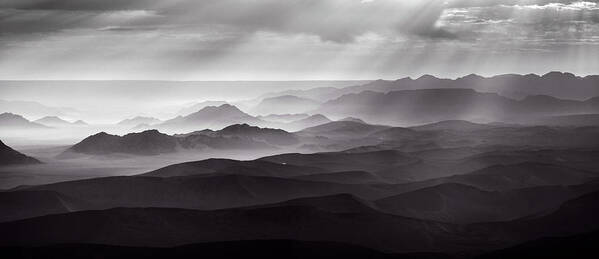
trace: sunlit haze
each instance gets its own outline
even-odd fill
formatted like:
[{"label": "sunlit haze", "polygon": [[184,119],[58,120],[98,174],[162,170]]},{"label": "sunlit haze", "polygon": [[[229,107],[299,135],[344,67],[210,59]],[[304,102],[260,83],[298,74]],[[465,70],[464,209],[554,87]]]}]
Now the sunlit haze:
[{"label": "sunlit haze", "polygon": [[310,80],[389,79],[426,74],[453,78],[473,73],[487,76],[506,73],[544,73],[556,70],[585,75],[599,72],[599,47],[599,4],[595,1],[541,0],[327,0],[256,1],[236,0],[173,1],[149,0],[114,1],[90,0],[5,0],[0,2],[0,79],[21,80],[40,79],[63,80],[112,80],[116,79],[161,80]]}]

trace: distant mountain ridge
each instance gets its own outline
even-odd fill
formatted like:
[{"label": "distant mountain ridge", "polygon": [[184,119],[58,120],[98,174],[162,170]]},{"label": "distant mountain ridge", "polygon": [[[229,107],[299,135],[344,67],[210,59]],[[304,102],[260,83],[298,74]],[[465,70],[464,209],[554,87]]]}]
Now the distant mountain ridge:
[{"label": "distant mountain ridge", "polygon": [[425,75],[415,78],[406,77],[395,80],[376,80],[363,84],[341,88],[324,87],[302,90],[275,92],[263,95],[262,98],[272,97],[284,95],[291,95],[323,101],[328,101],[352,93],[359,93],[365,91],[371,91],[384,93],[393,91],[408,90],[462,88],[472,89],[483,92],[492,92],[518,99],[531,95],[549,95],[557,98],[581,100],[585,100],[591,96],[599,96],[599,89],[595,86],[599,85],[599,75],[591,75],[583,77],[577,76],[570,73],[558,72],[550,72],[543,75],[529,74],[524,75],[516,74],[505,74],[488,77],[472,74],[454,79],[439,78],[431,75]]},{"label": "distant mountain ridge", "polygon": [[8,112],[18,114],[30,118],[35,118],[47,116],[64,116],[73,117],[79,115],[80,111],[72,108],[64,107],[53,107],[49,106],[36,102],[31,101],[5,100],[0,99],[0,112]]},{"label": "distant mountain ridge", "polygon": [[52,127],[60,127],[79,126],[83,126],[88,125],[87,123],[81,120],[73,121],[75,122],[70,122],[60,118],[57,116],[47,116],[34,121],[33,122]]},{"label": "distant mountain ridge", "polygon": [[185,131],[194,131],[200,129],[220,129],[233,124],[241,124],[245,123],[251,125],[257,126],[264,125],[265,122],[248,114],[243,112],[233,105],[228,104],[224,104],[219,106],[208,106],[194,113],[184,116],[179,116],[156,125],[156,128],[161,129],[180,132]]},{"label": "distant mountain ridge", "polygon": [[34,122],[32,122],[26,119],[19,115],[11,113],[2,113],[0,116],[0,129],[47,129],[50,127]]},{"label": "distant mountain ridge", "polygon": [[180,109],[177,113],[177,115],[182,116],[186,116],[198,111],[206,107],[211,106],[220,106],[228,103],[224,101],[204,101],[202,102],[196,103],[190,106]]},{"label": "distant mountain ridge", "polygon": [[460,120],[493,122],[498,121],[512,122],[517,121],[525,121],[543,116],[588,113],[599,113],[599,103],[592,98],[585,101],[565,100],[559,99],[549,96],[530,96],[521,100],[512,99],[493,93],[484,93],[469,89],[425,89],[423,90],[403,90],[384,93],[369,91],[344,95],[336,99],[326,102],[313,112],[321,113],[330,116],[342,117],[355,116],[368,119],[374,123],[400,125],[409,125],[431,123],[446,120]]},{"label": "distant mountain ridge", "polygon": [[138,133],[132,133],[122,136],[113,135],[102,132],[88,137],[68,149],[66,153],[70,152],[95,155],[103,155],[115,153],[119,153],[139,155],[155,155],[176,152],[180,150],[189,150],[210,148],[219,149],[275,149],[281,146],[288,146],[300,143],[294,134],[279,129],[261,128],[244,124],[235,124],[216,131],[210,130],[197,131],[185,134],[168,135],[155,130],[148,130]]}]

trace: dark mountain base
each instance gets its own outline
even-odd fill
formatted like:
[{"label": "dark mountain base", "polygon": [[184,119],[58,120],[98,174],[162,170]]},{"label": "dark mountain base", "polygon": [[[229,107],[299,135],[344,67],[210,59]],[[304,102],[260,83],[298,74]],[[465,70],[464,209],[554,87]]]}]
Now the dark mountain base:
[{"label": "dark mountain base", "polygon": [[477,257],[481,259],[519,258],[571,258],[584,259],[599,258],[599,247],[596,245],[599,244],[599,232],[594,232],[578,235],[563,237],[558,237],[544,238],[528,242],[509,248],[496,251]]},{"label": "dark mountain base", "polygon": [[289,240],[255,240],[251,241],[242,241],[202,243],[169,248],[153,248],[114,246],[90,244],[74,244],[32,247],[5,247],[0,249],[6,258],[58,258],[62,259],[79,258],[125,258],[129,259],[136,258],[259,258],[263,259],[294,258],[342,258],[346,259],[359,258],[388,258],[405,259],[452,258],[442,254],[387,254],[366,248],[347,244],[324,242],[308,242]]}]

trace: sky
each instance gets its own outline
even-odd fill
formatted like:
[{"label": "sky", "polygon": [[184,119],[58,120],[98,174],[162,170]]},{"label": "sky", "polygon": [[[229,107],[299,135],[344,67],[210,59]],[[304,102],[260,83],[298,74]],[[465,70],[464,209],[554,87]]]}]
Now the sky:
[{"label": "sky", "polygon": [[427,74],[452,78],[474,73],[486,76],[507,73],[544,73],[557,70],[570,72],[580,75],[596,74],[599,70],[599,1],[536,0],[203,0],[0,0],[0,80],[293,80],[321,80],[390,79]]}]

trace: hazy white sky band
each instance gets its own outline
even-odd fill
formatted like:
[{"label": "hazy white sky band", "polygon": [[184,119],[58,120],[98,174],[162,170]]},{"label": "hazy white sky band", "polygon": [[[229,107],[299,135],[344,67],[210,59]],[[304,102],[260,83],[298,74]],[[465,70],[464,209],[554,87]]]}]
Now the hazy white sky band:
[{"label": "hazy white sky band", "polygon": [[569,71],[580,75],[597,74],[599,67],[599,7],[598,1],[517,0],[424,0],[420,1],[396,0],[287,0],[180,0],[170,1],[148,0],[110,1],[92,0],[1,0],[0,5],[0,79],[152,79],[175,80],[270,80],[395,78],[428,74],[451,77],[474,73],[489,75],[504,73],[543,73],[553,70]]}]

